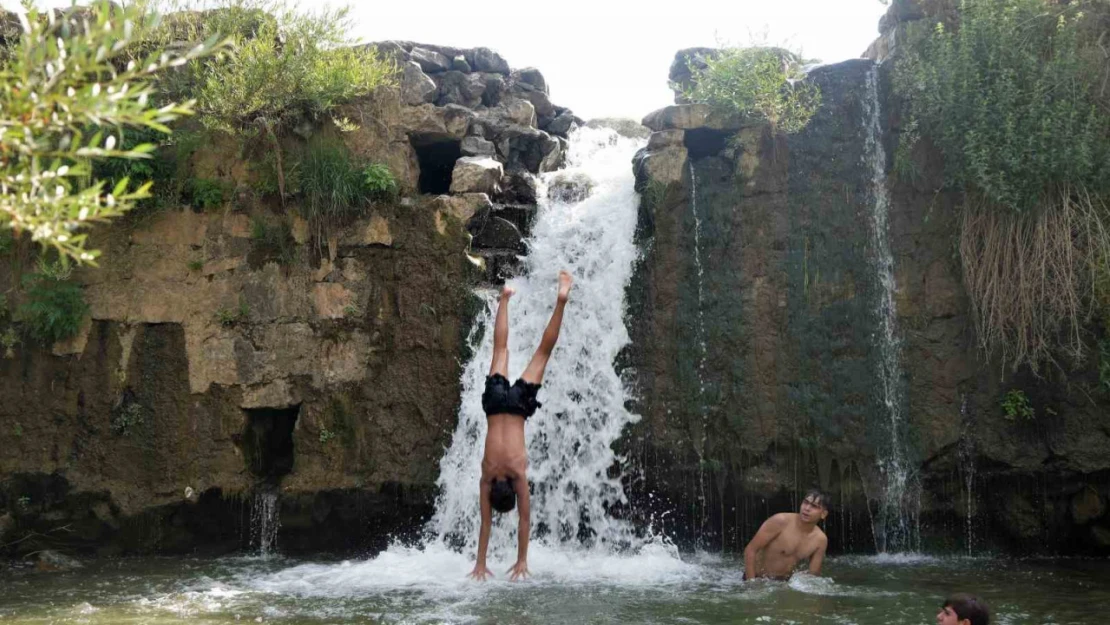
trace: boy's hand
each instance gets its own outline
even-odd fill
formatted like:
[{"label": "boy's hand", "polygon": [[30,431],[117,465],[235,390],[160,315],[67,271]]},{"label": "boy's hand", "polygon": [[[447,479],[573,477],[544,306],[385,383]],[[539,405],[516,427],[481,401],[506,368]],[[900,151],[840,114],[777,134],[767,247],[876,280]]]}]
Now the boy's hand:
[{"label": "boy's hand", "polygon": [[510,576],[510,581],[515,581],[519,579],[523,579],[530,575],[526,561],[522,560],[518,560],[507,572]]},{"label": "boy's hand", "polygon": [[467,577],[480,581],[484,581],[488,578],[494,577],[494,574],[483,564],[477,564],[473,570]]}]

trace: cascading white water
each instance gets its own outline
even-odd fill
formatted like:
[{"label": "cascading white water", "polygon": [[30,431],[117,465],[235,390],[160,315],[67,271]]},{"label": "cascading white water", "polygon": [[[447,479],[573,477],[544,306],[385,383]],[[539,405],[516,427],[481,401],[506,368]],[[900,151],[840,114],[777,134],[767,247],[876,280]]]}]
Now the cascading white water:
[{"label": "cascading white water", "polygon": [[253,496],[251,510],[251,546],[258,549],[258,553],[263,556],[267,556],[272,553],[277,541],[277,534],[280,527],[279,515],[278,496],[276,492],[258,492]]},{"label": "cascading white water", "polygon": [[699,459],[698,479],[698,501],[700,508],[692,514],[697,526],[695,533],[695,547],[702,548],[701,539],[708,516],[706,512],[705,459],[708,425],[708,416],[705,399],[705,379],[704,370],[707,352],[704,324],[704,309],[703,294],[704,270],[701,260],[701,220],[697,203],[697,180],[693,160],[688,160],[691,185],[691,210],[694,220],[694,259],[696,271],[697,304],[695,333],[698,350],[698,359],[696,371],[699,390],[699,409],[701,413],[701,425],[702,429],[700,443],[695,450]]},{"label": "cascading white water", "polygon": [[907,457],[906,442],[903,435],[905,402],[900,377],[901,343],[896,327],[894,263],[888,236],[889,194],[886,183],[886,157],[883,141],[878,81],[878,65],[873,65],[867,73],[864,105],[866,126],[864,160],[871,173],[871,210],[870,215],[873,258],[880,286],[876,312],[880,324],[876,337],[879,354],[879,376],[882,401],[889,420],[889,446],[879,460],[879,468],[882,478],[882,500],[875,534],[879,551],[901,551],[915,548],[917,541],[917,503],[919,499],[918,486]]},{"label": "cascading white water", "polygon": [[[617,460],[612,447],[625,426],[639,419],[624,408],[626,393],[612,362],[629,339],[624,324],[624,294],[638,253],[633,241],[638,201],[628,163],[640,144],[604,129],[579,129],[572,142],[567,173],[585,173],[596,183],[590,197],[573,205],[551,202],[541,203],[522,277],[509,281],[518,293],[510,300],[509,373],[514,380],[527,365],[549,319],[555,300],[557,272],[566,268],[576,279],[565,311],[561,336],[546,371],[539,397],[543,406],[525,425],[532,496],[532,534],[546,545],[582,544],[621,548],[638,544],[631,525],[610,518],[606,508],[626,499],[618,477],[609,474]],[[428,528],[435,539],[475,548],[479,522],[478,488],[486,425],[480,399],[490,364],[496,296],[487,295],[489,307],[480,323],[485,326],[472,358],[465,368],[459,421],[451,446],[442,460],[436,513]],[[503,554],[515,549],[517,514],[496,515],[490,551]]]}]

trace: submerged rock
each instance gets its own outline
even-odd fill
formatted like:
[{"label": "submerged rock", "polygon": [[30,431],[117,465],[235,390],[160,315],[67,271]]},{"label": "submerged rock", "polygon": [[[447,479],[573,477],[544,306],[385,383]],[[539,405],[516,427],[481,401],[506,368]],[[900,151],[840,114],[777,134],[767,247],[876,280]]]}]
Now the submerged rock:
[{"label": "submerged rock", "polygon": [[580,172],[570,174],[561,173],[555,176],[548,186],[547,193],[548,198],[554,201],[565,203],[576,203],[588,198],[594,187],[594,181],[587,175]]},{"label": "submerged rock", "polygon": [[63,572],[83,568],[84,564],[79,560],[56,551],[50,550],[39,551],[35,564],[36,570],[47,572]]}]

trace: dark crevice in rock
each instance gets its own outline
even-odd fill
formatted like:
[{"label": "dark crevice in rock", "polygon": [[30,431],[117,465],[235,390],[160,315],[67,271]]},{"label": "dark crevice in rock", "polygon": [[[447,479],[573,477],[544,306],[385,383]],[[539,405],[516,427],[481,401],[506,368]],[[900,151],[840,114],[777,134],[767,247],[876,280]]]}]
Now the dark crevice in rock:
[{"label": "dark crevice in rock", "polygon": [[691,160],[717,155],[725,148],[729,137],[732,133],[726,131],[707,128],[693,128],[685,131],[683,141],[688,152],[688,156]]},{"label": "dark crevice in rock", "polygon": [[272,408],[244,409],[247,419],[240,441],[247,467],[253,475],[268,483],[275,483],[292,470],[294,462],[293,430],[299,414],[300,405],[291,408],[279,409]]},{"label": "dark crevice in rock", "polygon": [[445,139],[441,137],[424,135],[414,135],[410,140],[416,152],[420,170],[418,185],[418,192],[428,194],[441,194],[448,193],[450,188],[453,170],[456,162],[461,156],[461,142],[457,140]]}]

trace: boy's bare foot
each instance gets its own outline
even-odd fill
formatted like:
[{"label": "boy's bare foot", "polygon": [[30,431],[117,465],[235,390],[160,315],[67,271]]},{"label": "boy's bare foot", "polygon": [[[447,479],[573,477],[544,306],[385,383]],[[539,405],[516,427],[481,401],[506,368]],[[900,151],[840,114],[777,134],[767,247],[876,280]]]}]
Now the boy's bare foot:
[{"label": "boy's bare foot", "polygon": [[512,297],[515,293],[515,289],[512,288],[506,285],[507,286],[503,286],[501,293],[501,299],[508,299]]},{"label": "boy's bare foot", "polygon": [[567,271],[562,271],[559,273],[558,300],[564,302],[568,299],[572,284],[573,281],[571,276]]}]

